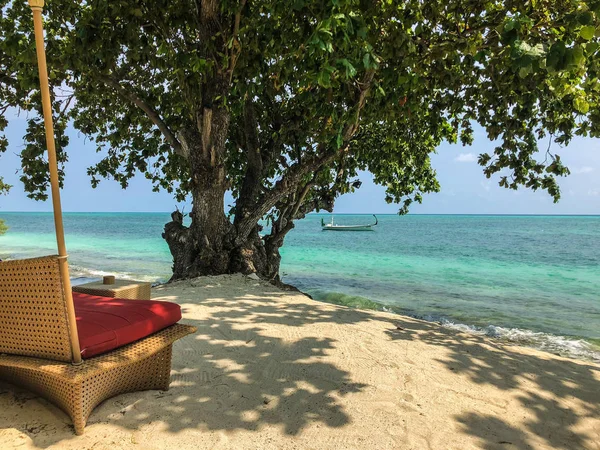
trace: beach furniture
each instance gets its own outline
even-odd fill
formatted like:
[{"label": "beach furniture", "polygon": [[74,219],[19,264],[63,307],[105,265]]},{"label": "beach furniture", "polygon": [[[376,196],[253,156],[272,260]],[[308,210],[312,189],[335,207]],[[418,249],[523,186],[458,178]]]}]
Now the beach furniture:
[{"label": "beach furniture", "polygon": [[[195,327],[175,323],[181,318],[180,306],[167,302],[104,298],[84,294],[66,295],[60,274],[59,257],[51,256],[24,260],[0,262],[0,368],[0,379],[26,388],[49,400],[69,415],[73,422],[76,434],[82,434],[88,418],[94,408],[103,401],[118,394],[149,389],[168,390],[170,378],[172,344],[177,340],[196,331]],[[69,310],[74,310],[75,326],[72,330]]]},{"label": "beach furniture", "polygon": [[109,283],[100,281],[81,284],[73,287],[73,292],[94,295],[104,297],[109,297],[125,299],[150,300],[151,294],[151,283],[126,280],[115,280],[113,276]]},{"label": "beach furniture", "polygon": [[172,346],[173,342],[195,331],[194,327],[175,323],[182,317],[179,306],[171,303],[107,298],[79,294],[74,297],[71,286],[64,233],[51,103],[45,52],[42,13],[44,0],[29,0],[33,18],[43,114],[46,133],[50,179],[58,255],[24,260],[0,262],[0,378],[32,390],[55,404],[70,416],[77,434],[82,434],[87,420],[93,408],[106,399],[121,393],[151,389],[167,390],[169,386]]}]

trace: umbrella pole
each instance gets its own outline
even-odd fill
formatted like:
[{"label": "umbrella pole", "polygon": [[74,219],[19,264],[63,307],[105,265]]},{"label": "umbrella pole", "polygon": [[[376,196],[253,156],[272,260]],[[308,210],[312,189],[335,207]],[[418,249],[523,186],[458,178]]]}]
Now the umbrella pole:
[{"label": "umbrella pole", "polygon": [[29,5],[32,9],[34,25],[36,46],[42,103],[43,110],[50,176],[54,218],[58,250],[60,270],[67,311],[72,355],[74,364],[81,364],[81,358],[71,286],[68,266],[60,196],[58,170],[54,134],[51,103],[45,53],[42,11],[44,4],[44,0],[29,0]]}]

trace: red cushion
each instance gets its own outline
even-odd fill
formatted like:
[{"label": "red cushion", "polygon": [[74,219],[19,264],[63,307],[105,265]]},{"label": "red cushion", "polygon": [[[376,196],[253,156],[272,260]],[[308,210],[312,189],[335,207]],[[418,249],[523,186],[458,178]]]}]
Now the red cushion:
[{"label": "red cushion", "polygon": [[148,336],[178,322],[181,318],[180,306],[171,302],[117,299],[87,295],[73,292],[73,296],[81,354],[83,358],[89,358],[123,346]]}]

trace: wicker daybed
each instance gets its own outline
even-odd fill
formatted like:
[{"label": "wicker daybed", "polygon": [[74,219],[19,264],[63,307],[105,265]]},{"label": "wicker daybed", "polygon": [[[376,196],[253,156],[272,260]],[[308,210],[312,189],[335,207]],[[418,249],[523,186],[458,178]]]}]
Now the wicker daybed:
[{"label": "wicker daybed", "polygon": [[138,341],[76,364],[72,362],[82,359],[73,354],[79,347],[77,340],[77,327],[70,318],[75,310],[71,296],[65,295],[58,256],[51,256],[25,260],[0,262],[0,354],[0,379],[27,388],[55,404],[70,416],[73,422],[76,434],[82,434],[89,415],[100,402],[121,393],[152,389],[167,390],[169,386],[172,345],[176,340],[196,331],[195,327],[179,324],[172,325]]},{"label": "wicker daybed", "polygon": [[152,389],[166,390],[169,386],[172,345],[176,340],[196,331],[195,327],[178,324],[181,314],[179,306],[166,302],[110,299],[98,297],[78,299],[78,312],[71,289],[64,232],[52,114],[52,108],[45,53],[42,11],[44,0],[28,0],[33,16],[40,88],[48,154],[48,164],[58,251],[58,255],[24,260],[0,262],[0,379],[25,387],[54,403],[72,418],[76,434],[82,434],[88,418],[94,407],[104,400],[121,393]]}]

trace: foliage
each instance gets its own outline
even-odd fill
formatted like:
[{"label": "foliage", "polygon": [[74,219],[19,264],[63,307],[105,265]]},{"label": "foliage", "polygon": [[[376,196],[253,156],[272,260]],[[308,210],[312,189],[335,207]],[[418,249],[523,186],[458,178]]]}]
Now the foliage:
[{"label": "foliage", "polygon": [[[11,187],[11,186],[5,183],[4,182],[2,177],[0,177],[0,195],[7,194]],[[4,234],[5,234],[8,229],[8,228],[5,223],[4,220],[0,219],[0,236]]]},{"label": "foliage", "polygon": [[[337,196],[358,188],[357,170],[371,170],[376,182],[386,187],[388,202],[403,202],[402,213],[425,193],[440,189],[428,157],[442,141],[473,143],[473,124],[478,123],[497,145],[492,153],[478,156],[486,177],[497,176],[501,186],[514,189],[520,186],[545,190],[557,201],[561,195],[555,178],[570,173],[550,147],[539,153],[537,141],[544,139],[559,145],[568,144],[574,135],[600,137],[599,74],[600,0],[539,0],[517,1],[463,0],[295,0],[291,1],[177,0],[97,2],[53,1],[46,8],[48,53],[60,158],[64,163],[68,139],[64,132],[68,123],[94,141],[103,158],[88,170],[94,186],[103,178],[112,177],[124,187],[140,171],[159,189],[166,189],[180,199],[200,189],[203,180],[215,180],[234,193],[236,229],[243,234],[267,214],[283,233],[292,221],[315,209],[330,209]],[[47,179],[30,13],[23,1],[0,0],[0,112],[9,105],[31,112],[22,157],[25,188],[35,198],[46,198]]]},{"label": "foliage", "polygon": [[[109,153],[90,173],[95,185],[100,177],[112,176],[124,186],[136,171],[142,171],[159,188],[176,189],[181,198],[187,191],[188,172],[163,135],[142,110],[122,100],[112,81],[148,102],[170,128],[177,131],[192,121],[206,75],[238,58],[227,103],[238,121],[246,96],[252,96],[263,110],[259,140],[262,146],[272,140],[283,143],[269,170],[270,181],[286,172],[284,161],[296,161],[300,153],[305,159],[317,142],[336,148],[342,147],[344,129],[356,113],[356,97],[364,77],[373,77],[369,98],[361,113],[361,123],[404,128],[414,117],[432,116],[425,133],[451,125],[444,138],[472,142],[471,122],[483,125],[490,139],[500,141],[493,154],[479,157],[487,176],[508,169],[499,181],[502,186],[544,188],[557,199],[559,192],[553,176],[568,173],[558,157],[551,155],[545,162],[535,161],[536,141],[549,134],[560,144],[568,143],[574,134],[598,136],[598,21],[599,1],[550,1],[504,2],[474,1],[431,2],[305,1],[292,2],[254,1],[245,6],[238,37],[229,36],[227,46],[240,49],[239,54],[215,52],[210,59],[198,57],[198,29],[192,4],[185,1],[76,3],[56,0],[47,5],[50,75],[54,85],[59,147],[64,148],[68,141],[64,133],[67,121],[73,118],[76,127]],[[30,111],[39,108],[30,15],[25,3],[2,1],[1,29],[2,105],[13,105]],[[25,188],[38,198],[45,198],[46,181],[41,118],[30,118],[23,155]],[[395,200],[407,194],[407,186],[401,187],[391,164],[381,164],[380,148],[361,146],[360,154],[338,159],[372,170],[379,182],[390,186],[389,197]],[[244,164],[241,150],[245,147],[232,129],[230,149],[225,158],[234,190],[239,187]],[[233,15],[239,5],[225,0],[218,5],[226,14]],[[60,89],[67,88],[67,101],[76,96],[76,104],[61,108]],[[332,175],[320,181],[333,183]],[[178,190],[174,181],[184,181]],[[415,140],[401,143],[410,147]]]},{"label": "foliage", "polygon": [[2,177],[0,177],[0,195],[4,195],[8,194],[9,191],[12,186],[5,183]]}]

